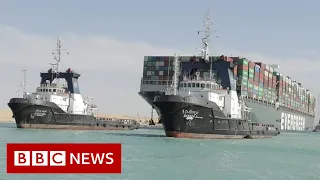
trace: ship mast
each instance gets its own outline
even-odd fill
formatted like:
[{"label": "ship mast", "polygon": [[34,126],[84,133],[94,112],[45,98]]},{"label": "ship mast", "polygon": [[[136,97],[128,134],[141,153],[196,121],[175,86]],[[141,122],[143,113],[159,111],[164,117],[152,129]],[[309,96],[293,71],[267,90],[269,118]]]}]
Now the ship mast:
[{"label": "ship mast", "polygon": [[[54,64],[50,64],[54,67],[56,67],[55,72],[56,70],[57,86],[59,86],[59,78],[57,78],[59,73],[59,67],[62,55],[62,51],[66,51],[66,49],[62,49],[63,46],[62,41],[60,36],[57,40],[57,48],[54,50],[57,51],[52,53],[54,56],[55,61],[56,59],[56,63]],[[66,52],[67,55],[70,55],[68,54],[70,53]]]},{"label": "ship mast", "polygon": [[22,70],[23,74],[23,98],[25,96],[27,92],[26,87],[27,89],[27,84],[26,80],[27,82],[26,77],[26,70],[24,69]]},{"label": "ship mast", "polygon": [[176,95],[177,94],[178,84],[180,72],[179,63],[179,56],[176,54],[174,54],[174,68],[173,83],[173,95]]},{"label": "ship mast", "polygon": [[202,31],[198,31],[198,35],[200,32],[204,32],[205,36],[202,39],[203,48],[199,50],[203,51],[202,52],[202,59],[206,61],[209,61],[209,58],[210,60],[210,80],[212,80],[212,59],[210,58],[209,57],[209,44],[210,40],[211,28],[212,24],[213,24],[210,17],[210,10],[208,10],[206,14],[205,13],[203,28],[204,26],[204,30]]}]

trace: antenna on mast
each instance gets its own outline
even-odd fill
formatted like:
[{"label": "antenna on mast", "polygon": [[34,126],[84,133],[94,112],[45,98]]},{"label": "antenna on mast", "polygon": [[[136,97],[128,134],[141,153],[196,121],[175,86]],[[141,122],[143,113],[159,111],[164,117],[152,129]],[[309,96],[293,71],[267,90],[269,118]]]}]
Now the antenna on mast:
[{"label": "antenna on mast", "polygon": [[26,91],[26,85],[27,87],[26,83],[27,85],[26,80],[26,70],[24,69],[22,70],[21,70],[23,74],[22,78],[22,82],[19,87],[17,91],[16,90],[16,95],[19,96],[20,96],[20,92],[22,91],[22,98],[24,98],[24,94],[25,96],[27,92]]},{"label": "antenna on mast", "polygon": [[23,96],[26,95],[27,91],[26,88],[27,90],[27,85],[26,74],[26,70],[24,69],[22,70],[23,74]]},{"label": "antenna on mast", "polygon": [[179,57],[175,52],[174,57],[174,68],[173,83],[173,94],[175,95],[177,94],[178,84],[178,80],[180,79],[178,79],[180,74],[179,61]]},{"label": "antenna on mast", "polygon": [[198,31],[198,35],[200,32],[204,32],[205,34],[205,35],[202,39],[203,48],[199,50],[203,51],[202,52],[202,59],[207,60],[205,61],[209,61],[209,57],[208,52],[209,54],[209,47],[208,49],[210,40],[211,28],[212,24],[213,24],[210,17],[210,10],[208,10],[206,14],[205,13],[203,28],[204,26],[204,30],[202,31]]},{"label": "antenna on mast", "polygon": [[[54,50],[57,52],[52,52],[53,56],[54,54],[54,58],[56,61],[56,63],[50,63],[50,66],[51,64],[54,71],[54,67],[56,67],[55,71],[56,73],[56,77],[58,76],[59,72],[59,67],[62,55],[62,51],[66,51],[66,49],[62,49],[63,46],[62,41],[60,36],[57,40],[57,48]],[[57,79],[57,87],[59,84],[59,79]],[[66,52],[67,55],[70,55],[68,54],[70,53]]]},{"label": "antenna on mast", "polygon": [[198,31],[198,34],[200,34],[200,32],[204,32],[205,34],[205,35],[202,39],[203,48],[202,49],[198,48],[196,49],[200,49],[202,52],[202,59],[206,61],[207,63],[210,59],[210,81],[212,78],[212,58],[209,58],[209,44],[210,40],[211,28],[212,24],[213,24],[210,17],[210,8],[205,15],[204,20],[204,25],[203,23],[204,30],[202,31]]}]

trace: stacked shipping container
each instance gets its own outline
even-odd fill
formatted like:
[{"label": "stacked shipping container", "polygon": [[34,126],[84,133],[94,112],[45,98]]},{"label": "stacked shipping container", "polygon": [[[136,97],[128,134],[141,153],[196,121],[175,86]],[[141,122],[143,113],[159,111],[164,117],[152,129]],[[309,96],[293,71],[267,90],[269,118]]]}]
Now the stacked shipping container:
[{"label": "stacked shipping container", "polygon": [[[251,62],[245,58],[235,57],[230,58],[225,56],[221,57],[209,57],[214,61],[221,59],[231,62],[233,61],[236,65],[233,69],[233,73],[237,82],[237,89],[244,95],[254,99],[274,104],[277,100],[280,106],[303,112],[308,114],[315,115],[315,98],[307,89],[303,88],[301,84],[291,80],[289,76],[284,76],[280,73],[274,71],[272,67],[260,62]],[[146,56],[144,61],[143,80],[160,81],[167,81],[168,79],[172,80],[173,72],[173,57],[166,57]],[[181,61],[190,61],[191,56],[181,57]]]},{"label": "stacked shipping container", "polygon": [[237,81],[238,88],[236,89],[240,90],[241,94],[241,95],[248,96],[250,93],[252,89],[248,82],[248,73],[249,67],[248,60],[247,60],[244,58],[238,60],[237,69],[238,83]]},{"label": "stacked shipping container", "polygon": [[244,58],[235,58],[237,63],[237,72],[238,76],[237,89],[241,91],[242,95],[246,95],[251,98],[274,104],[275,104],[277,100],[280,106],[284,107],[305,113],[315,115],[315,97],[307,90],[303,88],[301,84],[291,80],[291,78],[275,71],[269,66],[260,62],[251,62]]},{"label": "stacked shipping container", "polygon": [[168,80],[168,76],[170,81],[171,79],[172,81],[173,69],[172,67],[173,65],[171,57],[162,57],[148,56],[150,57],[145,57],[144,63],[143,78],[145,80],[159,81]]}]

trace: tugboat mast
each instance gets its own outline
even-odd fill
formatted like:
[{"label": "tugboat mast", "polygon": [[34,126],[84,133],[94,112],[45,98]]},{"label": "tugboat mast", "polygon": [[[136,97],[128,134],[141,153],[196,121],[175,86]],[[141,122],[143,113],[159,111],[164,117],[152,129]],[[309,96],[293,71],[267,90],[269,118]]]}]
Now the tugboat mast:
[{"label": "tugboat mast", "polygon": [[210,10],[208,10],[206,14],[205,13],[203,28],[204,26],[204,30],[202,31],[198,31],[198,34],[200,34],[200,32],[204,32],[205,36],[202,39],[203,48],[202,49],[198,48],[196,49],[200,49],[202,52],[202,59],[206,61],[207,62],[210,60],[210,80],[212,80],[212,59],[210,59],[209,57],[209,46],[211,31],[211,27],[213,23],[212,22],[210,16]]},{"label": "tugboat mast", "polygon": [[[56,63],[52,64],[50,64],[54,67],[52,68],[56,67],[55,71],[56,73],[56,77],[58,76],[59,72],[59,67],[62,55],[62,51],[66,51],[66,49],[62,49],[63,46],[62,41],[60,36],[57,40],[57,48],[54,50],[57,51],[52,53],[54,56],[55,61],[56,59]],[[59,86],[59,78],[57,78],[57,86]],[[70,53],[66,52],[67,55],[70,55],[68,54]],[[54,70],[53,68],[52,70]]]},{"label": "tugboat mast", "polygon": [[27,82],[26,78],[27,74],[26,76],[26,70],[24,69],[22,70],[23,74],[23,98],[26,94],[27,92],[26,88],[27,90]]},{"label": "tugboat mast", "polygon": [[173,83],[173,95],[176,95],[177,94],[178,84],[180,72],[179,61],[179,57],[176,53],[174,56],[174,68]]}]

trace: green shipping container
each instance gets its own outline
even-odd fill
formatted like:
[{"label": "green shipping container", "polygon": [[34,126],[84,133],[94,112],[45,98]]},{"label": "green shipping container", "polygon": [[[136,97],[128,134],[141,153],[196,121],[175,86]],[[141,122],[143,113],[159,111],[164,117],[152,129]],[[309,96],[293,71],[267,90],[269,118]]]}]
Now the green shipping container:
[{"label": "green shipping container", "polygon": [[274,71],[273,74],[274,76],[278,76],[280,74],[278,72]]},{"label": "green shipping container", "polygon": [[248,89],[249,87],[252,91],[254,87],[253,84],[252,85],[249,81],[248,84]]},{"label": "green shipping container", "polygon": [[244,70],[241,69],[241,71],[239,68],[237,73],[239,77],[245,77],[247,80],[248,76],[248,71]]},{"label": "green shipping container", "polygon": [[245,79],[240,79],[239,82],[240,85],[243,86],[247,86],[248,85],[248,81]]},{"label": "green shipping container", "polygon": [[250,73],[249,74],[249,78],[252,79],[254,78],[254,75]]},{"label": "green shipping container", "polygon": [[250,68],[249,69],[249,78],[252,79],[254,78],[254,69]]},{"label": "green shipping container", "polygon": [[264,91],[263,87],[259,87],[259,91],[263,92]]},{"label": "green shipping container", "polygon": [[243,58],[239,60],[238,63],[238,64],[242,64],[248,66],[248,60],[244,58]]}]

